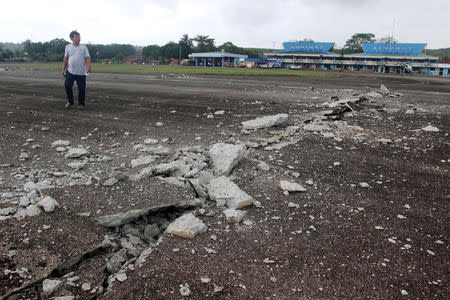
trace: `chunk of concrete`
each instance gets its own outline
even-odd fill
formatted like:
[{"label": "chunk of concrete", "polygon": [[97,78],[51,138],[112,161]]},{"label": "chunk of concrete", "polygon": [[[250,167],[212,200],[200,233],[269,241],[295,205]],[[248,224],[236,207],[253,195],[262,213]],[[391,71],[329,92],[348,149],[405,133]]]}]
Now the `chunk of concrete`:
[{"label": "chunk of concrete", "polygon": [[307,190],[301,185],[297,183],[288,181],[286,180],[280,180],[279,184],[278,185],[281,189],[290,192],[303,192]]},{"label": "chunk of concrete", "polygon": [[382,98],[383,96],[384,95],[380,92],[376,91],[373,91],[368,93],[365,95],[373,98]]},{"label": "chunk of concrete", "polygon": [[320,132],[330,130],[330,128],[326,123],[318,121],[315,121],[303,126],[303,129],[309,131],[316,132]]},{"label": "chunk of concrete", "polygon": [[32,217],[40,214],[41,212],[41,210],[38,205],[28,205],[25,209],[21,209],[13,216],[18,219],[22,219],[26,217]]},{"label": "chunk of concrete", "polygon": [[131,160],[131,166],[132,168],[143,165],[147,165],[155,161],[156,157],[157,156],[149,155],[141,157]]},{"label": "chunk of concrete", "polygon": [[44,295],[50,295],[54,292],[61,286],[63,282],[61,280],[57,280],[45,279],[43,282],[43,291]]},{"label": "chunk of concrete", "polygon": [[439,129],[437,127],[430,125],[427,126],[422,128],[423,131],[430,132],[439,132]]},{"label": "chunk of concrete", "polygon": [[388,88],[383,84],[381,84],[380,89],[381,94],[383,94],[385,96],[390,94],[390,92]]},{"label": "chunk of concrete", "polygon": [[240,223],[246,214],[246,212],[241,210],[237,210],[233,208],[230,208],[223,211],[223,212],[225,215],[228,222],[235,223]]},{"label": "chunk of concrete", "polygon": [[185,238],[193,239],[197,234],[203,233],[207,231],[207,226],[199,219],[195,217],[192,213],[188,213],[178,218],[167,227],[167,233]]},{"label": "chunk of concrete", "polygon": [[57,147],[68,146],[72,143],[70,141],[62,140],[58,140],[54,142],[50,145],[53,147]]},{"label": "chunk of concrete", "polygon": [[144,237],[148,239],[156,239],[160,232],[159,228],[157,224],[150,224],[146,226],[144,232]]},{"label": "chunk of concrete", "polygon": [[73,169],[75,170],[79,170],[84,168],[87,163],[87,160],[76,160],[68,163],[68,166]]},{"label": "chunk of concrete", "polygon": [[124,256],[125,255],[126,249],[121,249],[123,250],[120,250],[113,255],[107,263],[106,267],[108,271],[109,272],[113,274],[118,272],[123,264],[126,260]]},{"label": "chunk of concrete", "polygon": [[219,206],[226,206],[230,208],[238,209],[252,204],[253,198],[249,195],[240,189],[238,186],[225,176],[222,176],[211,180],[207,187],[208,194],[211,200],[216,201]]},{"label": "chunk of concrete", "polygon": [[55,206],[58,206],[58,204],[56,200],[49,196],[46,197],[38,202],[38,205],[43,208],[45,212],[53,212],[55,208]]},{"label": "chunk of concrete", "polygon": [[80,158],[80,157],[89,155],[89,151],[84,148],[71,148],[66,155],[66,158]]},{"label": "chunk of concrete", "polygon": [[30,181],[29,181],[25,183],[23,187],[24,191],[28,193],[31,192],[31,191],[36,189],[36,184]]},{"label": "chunk of concrete", "polygon": [[147,177],[151,177],[155,171],[155,167],[153,166],[149,166],[151,167],[146,167],[142,169],[136,174],[131,175],[131,180],[134,181],[140,180]]},{"label": "chunk of concrete", "polygon": [[287,122],[288,118],[288,114],[278,114],[276,115],[260,117],[259,117],[253,120],[246,121],[241,123],[244,129],[248,130],[249,129],[257,129],[266,128],[279,125],[285,125]]},{"label": "chunk of concrete", "polygon": [[214,145],[210,148],[209,153],[214,173],[217,176],[225,175],[229,175],[232,170],[245,155],[246,146],[243,144],[235,145],[233,144],[219,143]]}]

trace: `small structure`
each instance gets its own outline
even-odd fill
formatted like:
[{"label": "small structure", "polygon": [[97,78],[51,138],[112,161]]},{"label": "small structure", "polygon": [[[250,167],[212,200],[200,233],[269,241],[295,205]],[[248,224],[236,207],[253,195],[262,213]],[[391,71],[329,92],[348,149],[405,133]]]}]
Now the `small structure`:
[{"label": "small structure", "polygon": [[219,66],[223,67],[226,66],[237,66],[239,62],[239,59],[244,58],[248,58],[248,55],[244,55],[231,53],[222,51],[213,51],[215,52],[193,53],[188,55],[191,60],[195,61],[195,66],[205,66],[203,67],[212,66],[212,67]]},{"label": "small structure", "polygon": [[129,64],[142,64],[144,61],[143,55],[140,53],[136,53],[136,54],[129,56],[121,61],[124,63]]}]

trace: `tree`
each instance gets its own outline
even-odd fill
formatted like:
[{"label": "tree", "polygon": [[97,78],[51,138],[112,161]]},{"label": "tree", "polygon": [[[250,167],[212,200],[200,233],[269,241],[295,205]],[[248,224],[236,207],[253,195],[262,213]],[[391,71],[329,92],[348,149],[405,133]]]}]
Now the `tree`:
[{"label": "tree", "polygon": [[379,43],[397,43],[398,41],[392,36],[385,36],[380,38],[376,41]]},{"label": "tree", "polygon": [[142,49],[142,53],[143,55],[146,59],[150,58],[155,59],[161,56],[162,56],[162,54],[161,47],[157,45],[148,45]]},{"label": "tree", "polygon": [[376,42],[375,41],[375,35],[372,33],[356,33],[358,34],[354,34],[351,38],[347,40],[343,50],[347,51],[356,52],[363,52],[362,43]]},{"label": "tree", "polygon": [[184,34],[180,40],[179,43],[179,45],[181,49],[181,58],[188,58],[188,54],[192,53],[193,45],[193,39],[189,38],[188,34]]},{"label": "tree", "polygon": [[315,41],[310,38],[305,38],[301,40],[298,41],[301,42],[313,42]]},{"label": "tree", "polygon": [[172,41],[168,42],[168,43],[161,47],[161,55],[167,58],[178,58],[179,56],[179,44]]},{"label": "tree", "polygon": [[217,47],[217,48],[226,52],[228,52],[238,54],[242,54],[245,52],[244,49],[239,47],[235,45],[231,42],[225,42],[225,43]]},{"label": "tree", "polygon": [[211,38],[210,39],[208,35],[198,35],[193,39],[196,43],[197,42],[196,48],[196,52],[207,52],[214,51],[216,50],[215,45],[215,39]]}]

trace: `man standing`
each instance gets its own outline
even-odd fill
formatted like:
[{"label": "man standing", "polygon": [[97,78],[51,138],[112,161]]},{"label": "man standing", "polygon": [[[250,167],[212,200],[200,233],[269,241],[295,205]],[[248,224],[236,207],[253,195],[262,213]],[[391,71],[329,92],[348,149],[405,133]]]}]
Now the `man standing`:
[{"label": "man standing", "polygon": [[69,109],[74,104],[73,93],[73,85],[75,80],[77,82],[78,90],[78,109],[81,110],[85,109],[85,99],[86,77],[91,71],[91,62],[88,50],[86,46],[80,44],[80,34],[76,31],[72,31],[69,36],[73,44],[69,44],[65,47],[65,51],[63,63],[62,74],[65,78],[65,88],[68,100],[64,108]]}]

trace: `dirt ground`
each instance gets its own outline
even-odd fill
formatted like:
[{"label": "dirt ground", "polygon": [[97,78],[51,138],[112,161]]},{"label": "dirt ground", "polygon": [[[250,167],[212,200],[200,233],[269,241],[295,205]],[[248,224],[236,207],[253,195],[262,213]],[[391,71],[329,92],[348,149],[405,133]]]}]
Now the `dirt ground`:
[{"label": "dirt ground", "polygon": [[[351,73],[334,73],[329,77],[243,77],[99,74],[93,72],[87,79],[87,110],[64,109],[65,97],[62,78],[58,72],[25,69],[18,65],[0,65],[0,292],[0,296],[11,299],[47,299],[71,295],[78,299],[443,299],[449,298],[450,251],[449,242],[450,79],[426,77]],[[104,270],[112,255],[128,245],[119,235],[123,228],[105,228],[96,224],[95,217],[104,214],[123,212],[166,201],[168,206],[200,196],[191,189],[185,177],[165,174],[151,181],[126,179],[112,186],[104,184],[114,170],[131,177],[145,167],[130,168],[130,161],[141,155],[136,146],[151,138],[169,153],[155,155],[155,164],[173,161],[177,157],[198,156],[206,166],[208,149],[215,143],[245,143],[248,147],[247,155],[234,169],[230,177],[239,187],[262,204],[246,207],[244,221],[238,224],[227,223],[222,208],[203,198],[203,207],[177,209],[154,216],[171,221],[189,209],[208,226],[208,231],[189,240],[164,233],[165,221],[158,223],[161,230],[156,243],[147,242],[146,257],[134,265],[137,255],[128,248],[127,263],[120,268],[127,278],[121,281]],[[17,212],[28,206],[20,201],[30,198],[23,185],[29,182],[47,184],[45,191],[61,202],[53,212],[17,218]],[[58,140],[71,140],[71,146],[89,149],[89,157],[80,171],[70,168],[63,152],[57,152],[51,144]],[[259,130],[242,130],[241,122],[279,113],[289,114],[288,124]],[[362,97],[363,101],[351,106],[347,112],[317,119],[333,95],[341,99]],[[282,178],[306,187],[306,193],[284,193],[277,185]],[[43,294],[43,279],[60,279],[64,285],[50,294]],[[392,93],[381,98],[362,96],[379,88],[383,83]],[[296,126],[294,131],[266,146],[260,142],[285,131],[288,126]],[[261,160],[269,165],[270,171],[257,167]],[[146,218],[134,222],[136,226],[151,223]],[[321,125],[321,129],[309,130],[307,124]],[[66,279],[78,276],[75,284]],[[82,289],[82,283],[89,283],[89,288]]]}]

